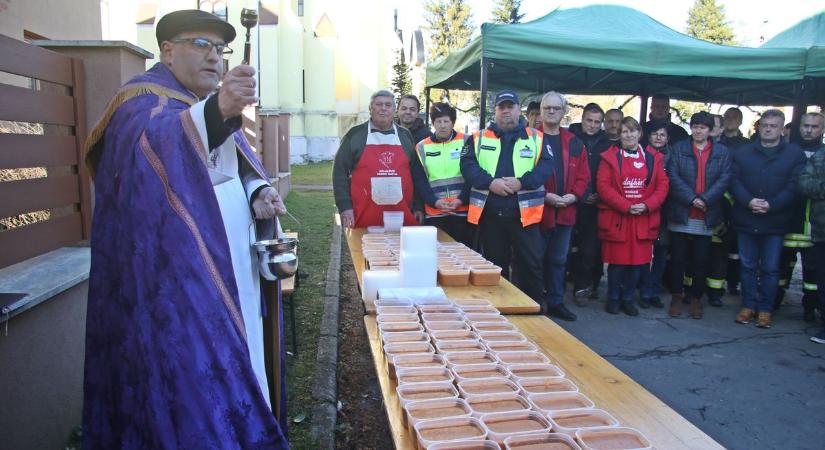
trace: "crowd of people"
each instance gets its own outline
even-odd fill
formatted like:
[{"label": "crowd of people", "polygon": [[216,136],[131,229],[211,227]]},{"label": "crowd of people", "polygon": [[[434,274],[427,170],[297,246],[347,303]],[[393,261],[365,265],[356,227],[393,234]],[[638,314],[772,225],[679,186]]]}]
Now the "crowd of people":
[{"label": "crowd of people", "polygon": [[[816,287],[825,283],[825,116],[817,111],[803,114],[798,124],[788,124],[781,109],[764,110],[750,139],[741,134],[742,111],[733,106],[720,116],[702,110],[690,116],[689,131],[671,121],[670,100],[665,94],[652,97],[650,120],[642,124],[619,109],[604,110],[594,102],[583,107],[581,123],[561,126],[570,108],[564,95],[550,91],[523,111],[517,93],[504,90],[495,97],[494,118],[486,128],[466,136],[455,129],[456,109],[446,103],[434,103],[429,110],[432,132],[419,119],[420,102],[413,95],[400,98],[393,122],[394,94],[381,90],[372,96],[369,121],[350,130],[343,139],[333,169],[335,196],[344,227],[382,225],[381,211],[404,210],[407,225],[420,223],[437,226],[456,240],[476,248],[502,269],[502,274],[538,303],[546,314],[563,320],[576,321],[576,315],[563,303],[567,282],[572,282],[573,301],[582,307],[598,298],[598,288],[607,264],[607,313],[637,316],[640,308],[667,308],[669,317],[703,318],[705,304],[720,307],[725,293],[742,296],[735,322],[770,329],[775,311],[781,307],[799,253],[803,276],[803,320],[813,323],[825,302]],[[825,344],[825,329],[810,339]]]}]

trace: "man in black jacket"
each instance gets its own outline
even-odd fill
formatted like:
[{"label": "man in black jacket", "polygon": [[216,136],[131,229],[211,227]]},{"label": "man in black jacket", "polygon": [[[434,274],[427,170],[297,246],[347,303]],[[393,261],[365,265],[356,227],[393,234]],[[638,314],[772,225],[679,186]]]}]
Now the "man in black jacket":
[{"label": "man in black jacket", "polygon": [[684,128],[677,124],[670,122],[671,118],[670,107],[670,98],[664,94],[657,94],[652,97],[650,111],[650,120],[643,125],[644,136],[650,135],[650,125],[656,121],[665,120],[669,122],[668,131],[671,145],[688,138],[688,134]]},{"label": "man in black jacket", "polygon": [[413,145],[430,136],[430,129],[419,116],[420,107],[420,103],[417,97],[413,95],[405,95],[399,99],[396,113],[397,117],[397,123],[409,131],[413,138]]}]

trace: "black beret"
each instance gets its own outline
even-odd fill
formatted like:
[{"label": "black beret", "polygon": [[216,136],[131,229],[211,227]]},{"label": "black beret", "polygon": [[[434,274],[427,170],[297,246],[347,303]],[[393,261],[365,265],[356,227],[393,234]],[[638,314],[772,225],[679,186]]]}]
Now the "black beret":
[{"label": "black beret", "polygon": [[157,24],[156,31],[157,42],[159,46],[164,41],[170,40],[182,32],[193,31],[212,31],[223,37],[225,44],[233,41],[236,36],[236,31],[232,25],[211,13],[199,10],[180,10],[164,15]]}]

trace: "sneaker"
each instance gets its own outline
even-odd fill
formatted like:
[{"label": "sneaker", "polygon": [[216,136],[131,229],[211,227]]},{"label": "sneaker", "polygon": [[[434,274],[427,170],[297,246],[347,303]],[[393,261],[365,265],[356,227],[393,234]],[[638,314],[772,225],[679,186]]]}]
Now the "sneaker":
[{"label": "sneaker", "polygon": [[585,298],[589,296],[593,290],[589,287],[588,287],[580,289],[574,290],[574,297],[580,297]]},{"label": "sneaker", "polygon": [[722,307],[723,305],[723,303],[721,299],[719,298],[708,298],[708,304],[711,306],[718,307]]},{"label": "sneaker", "polygon": [[825,344],[825,330],[821,330],[817,335],[809,337],[811,338],[809,339],[813,342],[821,344]]},{"label": "sneaker", "polygon": [[756,315],[755,311],[749,308],[745,308],[743,307],[737,315],[735,319],[736,322],[742,324],[748,324]]},{"label": "sneaker", "polygon": [[757,327],[766,329],[771,328],[772,323],[771,320],[771,312],[759,312],[756,325]]},{"label": "sneaker", "polygon": [[644,309],[646,309],[650,308],[651,304],[651,300],[647,298],[640,298],[638,304],[638,306]]},{"label": "sneaker", "polygon": [[653,307],[658,308],[660,309],[664,307],[664,304],[659,297],[654,297],[649,299],[650,305]]},{"label": "sneaker", "polygon": [[588,296],[588,299],[593,300],[598,300],[598,285],[597,285],[590,288],[590,292]]},{"label": "sneaker", "polygon": [[622,312],[629,316],[638,316],[639,312],[635,305],[633,301],[624,301],[626,302],[622,302],[620,307]]},{"label": "sneaker", "polygon": [[616,315],[619,314],[620,310],[620,305],[618,301],[608,301],[605,307],[606,312],[610,314]]},{"label": "sneaker", "polygon": [[548,307],[547,315],[567,321],[574,321],[578,318],[575,314],[568,310],[564,304],[560,304]]}]

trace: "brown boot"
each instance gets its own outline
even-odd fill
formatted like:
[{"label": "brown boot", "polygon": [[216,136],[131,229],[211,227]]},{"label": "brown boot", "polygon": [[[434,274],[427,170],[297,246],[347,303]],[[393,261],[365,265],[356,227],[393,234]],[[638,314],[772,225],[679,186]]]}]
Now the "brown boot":
[{"label": "brown boot", "polygon": [[738,314],[735,319],[736,322],[742,324],[748,324],[754,318],[755,314],[754,310],[747,308],[743,307]]},{"label": "brown boot", "polygon": [[771,316],[771,312],[759,312],[758,315],[756,326],[760,328],[771,328],[772,323]]},{"label": "brown boot", "polygon": [[670,306],[668,313],[670,317],[678,317],[681,315],[684,296],[683,294],[672,294],[672,298]]},{"label": "brown boot", "polygon": [[692,298],[689,307],[689,312],[692,318],[697,319],[702,319],[703,315],[703,306],[700,298]]}]

